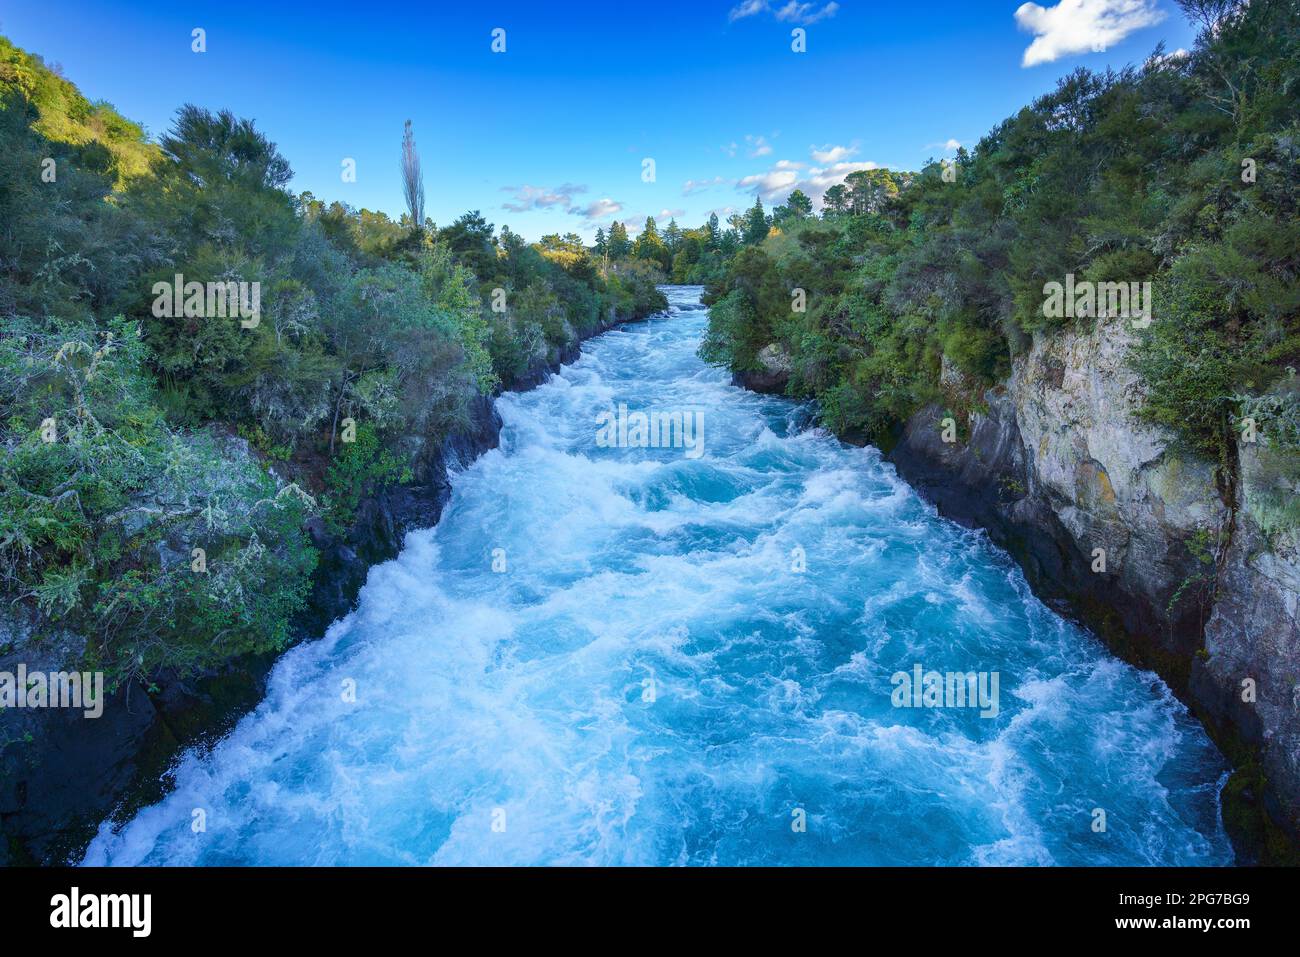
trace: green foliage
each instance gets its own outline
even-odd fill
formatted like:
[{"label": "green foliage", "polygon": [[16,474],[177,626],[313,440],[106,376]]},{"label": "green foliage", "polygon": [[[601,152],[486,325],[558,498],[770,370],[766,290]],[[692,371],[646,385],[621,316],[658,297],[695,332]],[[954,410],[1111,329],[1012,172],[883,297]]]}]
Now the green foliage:
[{"label": "green foliage", "polygon": [[148,143],[141,127],[125,119],[106,103],[91,103],[71,83],[45,64],[40,57],[22,51],[6,38],[0,35],[0,96],[6,103],[5,109],[12,109],[14,103],[28,103],[36,115],[32,131],[50,142],[71,147],[63,154],[75,157],[79,164],[104,175],[119,189],[135,177],[145,175],[158,155],[158,147]]},{"label": "green foliage", "polygon": [[1250,440],[1242,440],[1243,464],[1241,480],[1247,510],[1264,533],[1275,537],[1300,527],[1300,379],[1290,370],[1291,374],[1270,392],[1260,396],[1242,395],[1234,397],[1239,404],[1240,413],[1239,428],[1250,430]]},{"label": "green foliage", "polygon": [[326,494],[324,503],[328,520],[336,531],[342,532],[353,520],[357,506],[363,498],[392,482],[410,482],[411,472],[397,456],[383,447],[375,429],[367,424],[360,424],[357,429],[354,442],[340,444],[341,450],[327,470],[325,478]]},{"label": "green foliage", "polygon": [[[48,626],[67,626],[88,637],[87,656],[119,679],[172,668],[184,673],[245,653],[282,647],[309,590],[317,553],[303,528],[317,506],[301,488],[323,489],[326,525],[343,534],[364,498],[408,477],[414,455],[466,425],[471,400],[526,377],[552,353],[610,322],[664,309],[661,259],[632,260],[625,230],[610,230],[616,255],[598,259],[573,235],[530,244],[470,211],[443,230],[286,192],[291,166],[253,121],[185,105],[157,146],[105,104],[91,104],[55,72],[0,37],[0,568],[0,600],[29,605]],[[178,274],[183,283],[256,282],[260,306],[257,322],[245,326],[238,315],[173,315],[169,288]],[[339,442],[348,418],[355,421],[357,442]],[[506,292],[506,314],[491,310],[497,289]],[[259,462],[274,459],[275,478]]]},{"label": "green foliage", "polygon": [[[33,602],[49,620],[73,627],[93,639],[88,654],[116,680],[166,667],[186,672],[243,652],[278,647],[288,638],[289,620],[304,599],[315,558],[301,527],[312,503],[293,486],[281,487],[249,457],[234,458],[211,437],[172,432],[154,402],[139,325],[118,319],[103,331],[87,326],[48,327],[16,318],[0,341],[0,447],[0,591]],[[206,572],[195,572],[191,566],[193,548],[205,550]]]},{"label": "green foliage", "polygon": [[[916,174],[877,169],[855,172],[826,192],[820,221],[799,214],[804,204],[794,196],[774,212],[771,232],[760,204],[732,220],[734,238],[721,237],[722,265],[704,274],[713,313],[701,355],[740,371],[757,369],[761,350],[775,343],[794,365],[790,390],[818,398],[827,423],[843,431],[884,434],[936,395],[940,354],[982,387],[1004,379],[1034,333],[1049,333],[1075,320],[1044,315],[1046,282],[1151,282],[1153,323],[1137,330],[1131,360],[1145,387],[1144,417],[1171,430],[1186,447],[1233,471],[1239,446],[1236,423],[1245,404],[1270,392],[1300,360],[1300,127],[1296,123],[1295,90],[1300,87],[1300,41],[1294,0],[1218,1],[1190,56],[1154,57],[1140,69],[1094,73],[1081,69],[990,132],[973,151],[959,150],[952,164],[931,163]],[[1268,445],[1258,467],[1277,473],[1270,495],[1291,494],[1285,452]],[[674,279],[704,259],[693,252],[674,262]],[[791,310],[793,289],[806,292],[806,312]]]}]

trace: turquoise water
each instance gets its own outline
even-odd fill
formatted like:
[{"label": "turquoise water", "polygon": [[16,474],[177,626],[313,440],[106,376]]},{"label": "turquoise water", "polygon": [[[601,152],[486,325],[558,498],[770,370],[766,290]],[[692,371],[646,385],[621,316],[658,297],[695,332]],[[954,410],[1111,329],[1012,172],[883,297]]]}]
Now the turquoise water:
[{"label": "turquoise water", "polygon": [[[93,864],[1231,864],[1215,797],[1226,764],[1160,679],[1114,659],[1095,638],[1039,604],[1012,562],[982,536],[938,518],[872,449],[850,448],[805,424],[807,411],[785,400],[745,393],[694,355],[707,318],[696,287],[671,287],[669,314],[589,341],[582,358],[533,392],[502,397],[503,443],[455,478],[453,498],[437,528],[411,534],[398,559],[372,569],[357,610],[317,641],[291,649],[274,669],[265,701],[209,752],[184,756],[169,797],[118,828],[105,823],[85,856]],[[597,417],[625,402],[629,411],[701,413],[704,454],[688,459],[685,448],[613,448],[597,442]],[[894,707],[892,675],[914,669],[998,674],[997,716],[968,707]]]}]

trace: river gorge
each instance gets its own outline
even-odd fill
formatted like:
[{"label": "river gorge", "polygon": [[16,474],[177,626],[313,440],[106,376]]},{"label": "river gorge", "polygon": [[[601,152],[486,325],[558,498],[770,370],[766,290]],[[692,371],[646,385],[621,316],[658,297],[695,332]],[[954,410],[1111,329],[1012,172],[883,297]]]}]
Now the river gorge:
[{"label": "river gorge", "polygon": [[[1018,565],[985,534],[942,518],[873,447],[851,447],[814,425],[809,406],[744,390],[695,355],[708,318],[699,287],[670,286],[667,313],[590,339],[580,358],[532,390],[500,396],[501,444],[458,473],[438,525],[410,533],[398,558],[372,567],[356,607],[319,638],[288,650],[270,673],[265,699],[219,742],[183,755],[165,798],[123,822],[105,822],[83,857],[86,864],[553,864],[1144,865],[1233,864],[1234,854],[1221,822],[1219,791],[1230,769],[1205,732],[1158,676],[1121,661],[1094,635],[1036,599]],[[622,408],[698,423],[691,449],[670,442],[598,441],[601,419]],[[910,688],[912,675],[974,676],[972,702]]]}]

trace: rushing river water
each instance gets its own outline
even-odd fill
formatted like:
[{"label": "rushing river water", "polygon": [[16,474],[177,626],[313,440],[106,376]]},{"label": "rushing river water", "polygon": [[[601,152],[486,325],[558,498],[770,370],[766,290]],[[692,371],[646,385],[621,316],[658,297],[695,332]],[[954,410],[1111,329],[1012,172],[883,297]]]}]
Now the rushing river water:
[{"label": "rushing river water", "polygon": [[[938,518],[872,449],[852,448],[805,424],[806,411],[786,400],[745,393],[694,355],[707,319],[696,287],[670,287],[668,315],[593,339],[580,360],[532,392],[501,397],[502,444],[455,478],[453,498],[437,528],[411,533],[398,559],[372,569],[356,610],[318,641],[292,648],[275,667],[265,701],[209,752],[184,756],[169,797],[121,826],[103,825],[85,858],[96,864],[1230,864],[1216,800],[1225,762],[1160,679],[1116,660],[1096,639],[1037,602],[1014,564],[982,535]],[[598,417],[623,405],[631,412],[680,412],[703,425],[703,449],[618,447],[598,438]],[[896,707],[894,674],[976,672],[995,707]]]}]

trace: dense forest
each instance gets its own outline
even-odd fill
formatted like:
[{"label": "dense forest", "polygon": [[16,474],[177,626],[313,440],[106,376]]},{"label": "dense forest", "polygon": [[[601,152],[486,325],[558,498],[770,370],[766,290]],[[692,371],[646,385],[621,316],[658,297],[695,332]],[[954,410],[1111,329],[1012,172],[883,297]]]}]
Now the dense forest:
[{"label": "dense forest", "polygon": [[[550,236],[534,244],[470,211],[443,228],[425,219],[417,153],[410,135],[400,151],[410,210],[401,220],[286,190],[293,171],[270,139],[249,120],[186,105],[156,143],[107,104],[91,102],[40,59],[0,40],[0,595],[50,634],[85,636],[84,661],[118,682],[167,670],[184,675],[241,654],[283,648],[308,593],[318,553],[305,529],[308,520],[343,529],[363,495],[409,478],[414,437],[434,441],[463,427],[470,402],[516,383],[604,324],[651,314],[665,302],[655,286],[669,266],[652,222],[633,248],[615,243],[598,255],[573,236]],[[159,292],[173,283],[259,283],[253,312],[213,315],[206,302]]]},{"label": "dense forest", "polygon": [[1142,66],[1104,74],[1081,69],[985,136],[973,150],[915,172],[859,171],[828,191],[820,218],[793,199],[769,218],[757,206],[739,223],[741,248],[707,292],[712,322],[702,355],[743,374],[763,369],[765,349],[790,369],[789,392],[817,399],[828,427],[888,446],[908,416],[929,402],[947,403],[960,418],[979,402],[942,388],[943,359],[982,388],[1000,383],[1034,335],[1091,319],[1047,316],[1044,284],[1067,280],[1152,284],[1153,322],[1141,331],[1132,359],[1147,391],[1142,415],[1172,430],[1186,447],[1231,471],[1242,430],[1264,435],[1276,486],[1258,506],[1263,522],[1294,526],[1300,519],[1295,491],[1300,475],[1300,95],[1300,7],[1292,0],[1180,0],[1186,14],[1203,28],[1193,52],[1157,52]]}]

